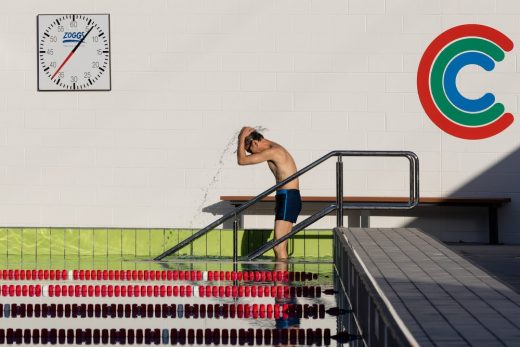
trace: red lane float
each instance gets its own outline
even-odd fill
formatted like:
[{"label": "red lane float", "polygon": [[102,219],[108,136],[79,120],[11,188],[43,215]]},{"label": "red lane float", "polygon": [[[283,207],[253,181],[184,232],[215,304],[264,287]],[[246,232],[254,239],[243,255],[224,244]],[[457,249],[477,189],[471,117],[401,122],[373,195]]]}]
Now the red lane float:
[{"label": "red lane float", "polygon": [[242,281],[260,282],[271,281],[284,282],[313,280],[317,279],[318,275],[313,273],[301,272],[275,271],[223,271],[211,270],[207,271],[193,270],[68,270],[49,269],[43,270],[33,270],[5,269],[0,271],[0,280],[48,280],[52,281],[59,280],[84,280],[88,281],[92,280],[117,281],[123,280],[130,281],[170,281],[174,280],[193,281]]},{"label": "red lane float", "polygon": [[[1,286],[0,292],[1,296],[40,296],[40,295],[52,297],[56,296],[93,297],[117,297],[122,296],[163,297],[168,296],[179,297],[254,297],[259,296],[280,298],[299,297],[320,297],[322,292],[320,287],[307,286],[301,287],[277,286],[224,286],[210,285],[202,286],[180,285],[96,285],[56,285],[52,284],[48,285],[23,285],[5,284]],[[324,294],[333,294],[333,290],[326,290]]]}]

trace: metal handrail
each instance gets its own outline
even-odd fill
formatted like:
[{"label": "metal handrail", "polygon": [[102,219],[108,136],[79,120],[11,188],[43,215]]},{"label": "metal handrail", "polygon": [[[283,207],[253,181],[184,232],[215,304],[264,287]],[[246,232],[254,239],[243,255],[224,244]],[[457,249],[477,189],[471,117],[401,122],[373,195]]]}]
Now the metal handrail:
[{"label": "metal handrail", "polygon": [[247,260],[253,260],[291,237],[295,234],[304,229],[310,225],[324,217],[330,213],[337,210],[337,204],[331,204],[307,218],[293,227],[291,231],[285,235],[277,239],[274,239],[265,243],[247,256]]},{"label": "metal handrail", "polygon": [[399,203],[376,203],[352,204],[345,204],[343,200],[343,163],[339,155],[336,170],[336,187],[337,193],[336,200],[336,204],[328,206],[294,226],[290,232],[280,238],[271,240],[250,253],[247,257],[248,261],[253,260],[291,237],[308,226],[335,210],[337,210],[337,226],[343,226],[343,210],[350,209],[409,209],[414,207],[418,204],[419,198],[418,191],[419,193],[418,160],[417,156],[414,154],[409,157],[406,155],[410,162],[410,200],[407,204]]},{"label": "metal handrail", "polygon": [[[330,152],[283,180],[274,185],[247,202],[221,217],[164,252],[160,255],[154,258],[154,260],[160,260],[174,253],[229,219],[237,216],[242,212],[279,188],[324,162],[334,156],[338,156],[337,171],[337,200],[336,207],[338,215],[337,218],[337,226],[343,226],[343,199],[342,195],[343,187],[343,181],[342,177],[343,163],[340,159],[345,156],[352,157],[406,157],[410,162],[410,198],[408,203],[395,203],[391,204],[385,203],[369,203],[352,206],[349,208],[365,209],[409,209],[415,207],[419,201],[419,160],[415,153],[408,151],[358,151],[336,150]],[[236,244],[234,248],[234,253],[236,253]],[[234,254],[234,261],[238,255]]]}]

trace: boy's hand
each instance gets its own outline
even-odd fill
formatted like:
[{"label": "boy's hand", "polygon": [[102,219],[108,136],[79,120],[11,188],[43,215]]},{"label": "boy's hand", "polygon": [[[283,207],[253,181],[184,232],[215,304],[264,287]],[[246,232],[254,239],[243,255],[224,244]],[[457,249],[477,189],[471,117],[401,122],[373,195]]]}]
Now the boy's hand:
[{"label": "boy's hand", "polygon": [[253,132],[255,131],[255,129],[251,127],[246,126],[242,128],[239,135],[239,139],[244,139]]}]

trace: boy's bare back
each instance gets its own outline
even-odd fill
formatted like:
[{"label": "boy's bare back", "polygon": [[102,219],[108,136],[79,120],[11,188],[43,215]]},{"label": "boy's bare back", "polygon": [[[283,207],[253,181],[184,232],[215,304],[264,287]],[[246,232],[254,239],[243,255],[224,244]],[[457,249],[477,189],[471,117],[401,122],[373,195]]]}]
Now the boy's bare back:
[{"label": "boy's bare back", "polygon": [[[277,183],[285,179],[294,174],[297,170],[294,160],[288,151],[282,146],[274,142],[269,141],[272,147],[273,153],[272,159],[268,160],[268,165],[270,169],[274,176]],[[279,188],[282,189],[299,189],[299,183],[298,179],[296,179]]]}]

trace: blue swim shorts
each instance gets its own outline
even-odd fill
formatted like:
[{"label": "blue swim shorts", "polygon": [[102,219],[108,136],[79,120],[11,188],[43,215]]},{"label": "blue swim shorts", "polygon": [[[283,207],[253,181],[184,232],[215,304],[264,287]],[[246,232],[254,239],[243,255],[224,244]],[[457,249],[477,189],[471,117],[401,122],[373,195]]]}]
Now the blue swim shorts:
[{"label": "blue swim shorts", "polygon": [[301,210],[302,206],[300,193],[298,189],[280,189],[276,193],[275,220],[282,220],[289,221],[295,223]]},{"label": "blue swim shorts", "polygon": [[[283,316],[275,320],[277,329],[284,329],[294,327],[299,327],[300,323],[300,320],[294,311],[293,313],[287,316]],[[289,298],[275,298],[275,303],[281,305],[287,304],[292,305],[297,305],[298,303],[296,297],[291,297]]]}]

